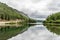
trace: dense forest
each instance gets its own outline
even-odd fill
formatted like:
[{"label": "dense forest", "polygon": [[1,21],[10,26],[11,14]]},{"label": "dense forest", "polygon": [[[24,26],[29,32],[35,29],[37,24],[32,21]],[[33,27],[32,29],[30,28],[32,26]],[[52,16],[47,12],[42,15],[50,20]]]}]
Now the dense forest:
[{"label": "dense forest", "polygon": [[13,20],[17,20],[15,19],[24,20],[30,22],[35,22],[35,20],[30,18],[24,13],[15,9],[12,8],[5,4],[0,2],[0,21],[3,20],[8,20],[6,21]]},{"label": "dense forest", "polygon": [[43,22],[50,23],[60,23],[60,12],[56,12],[58,13],[53,13],[53,14],[47,17],[47,19]]},{"label": "dense forest", "polygon": [[6,20],[10,20],[21,19],[26,19],[28,17],[24,15],[23,14],[22,16],[23,12],[20,12],[15,9],[12,8],[3,3],[0,3],[0,19]]}]

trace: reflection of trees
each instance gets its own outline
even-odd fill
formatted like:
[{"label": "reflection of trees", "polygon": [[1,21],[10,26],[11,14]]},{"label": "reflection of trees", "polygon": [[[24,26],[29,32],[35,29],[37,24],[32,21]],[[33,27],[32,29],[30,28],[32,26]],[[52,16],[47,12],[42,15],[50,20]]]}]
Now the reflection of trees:
[{"label": "reflection of trees", "polygon": [[58,24],[57,26],[55,25],[56,26],[52,25],[45,25],[48,30],[59,35],[60,35],[60,26]]},{"label": "reflection of trees", "polygon": [[8,26],[0,27],[0,40],[6,40],[12,37],[17,35],[18,34],[23,32],[28,29],[31,25],[27,25],[26,23],[26,25],[15,27],[17,26]]}]

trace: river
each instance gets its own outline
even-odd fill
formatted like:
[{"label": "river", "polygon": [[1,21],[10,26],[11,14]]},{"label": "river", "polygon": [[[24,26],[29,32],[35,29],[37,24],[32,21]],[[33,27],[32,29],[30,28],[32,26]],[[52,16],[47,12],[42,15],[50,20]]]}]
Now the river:
[{"label": "river", "polygon": [[41,23],[33,26],[30,26],[27,30],[22,33],[17,35],[13,37],[8,39],[9,40],[60,40],[60,36],[55,33],[49,31],[46,27],[47,26],[45,26]]}]

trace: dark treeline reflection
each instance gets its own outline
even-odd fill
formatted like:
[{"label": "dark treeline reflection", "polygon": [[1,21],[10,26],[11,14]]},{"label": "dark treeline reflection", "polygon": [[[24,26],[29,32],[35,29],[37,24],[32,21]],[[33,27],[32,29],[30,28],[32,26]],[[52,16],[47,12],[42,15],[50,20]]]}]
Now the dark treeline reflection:
[{"label": "dark treeline reflection", "polygon": [[31,26],[33,25],[30,25],[26,24],[28,25],[18,26],[0,26],[0,40],[6,40],[14,36],[16,36],[16,35],[21,33],[25,31]]},{"label": "dark treeline reflection", "polygon": [[47,29],[51,32],[56,33],[58,35],[60,35],[60,25],[55,24],[57,25],[52,25],[48,24],[46,25],[45,25]]}]

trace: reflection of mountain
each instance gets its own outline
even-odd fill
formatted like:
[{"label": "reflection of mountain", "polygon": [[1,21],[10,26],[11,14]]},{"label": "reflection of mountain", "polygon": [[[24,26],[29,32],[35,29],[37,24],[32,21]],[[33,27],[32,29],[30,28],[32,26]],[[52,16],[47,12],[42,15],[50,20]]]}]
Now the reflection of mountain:
[{"label": "reflection of mountain", "polygon": [[25,31],[31,26],[34,26],[32,25],[24,25],[20,26],[0,26],[0,40],[6,40],[10,38],[19,34]]},{"label": "reflection of mountain", "polygon": [[60,25],[56,25],[58,24],[52,26],[51,24],[48,24],[44,26],[46,26],[46,27],[49,31],[57,34],[60,35]]}]

